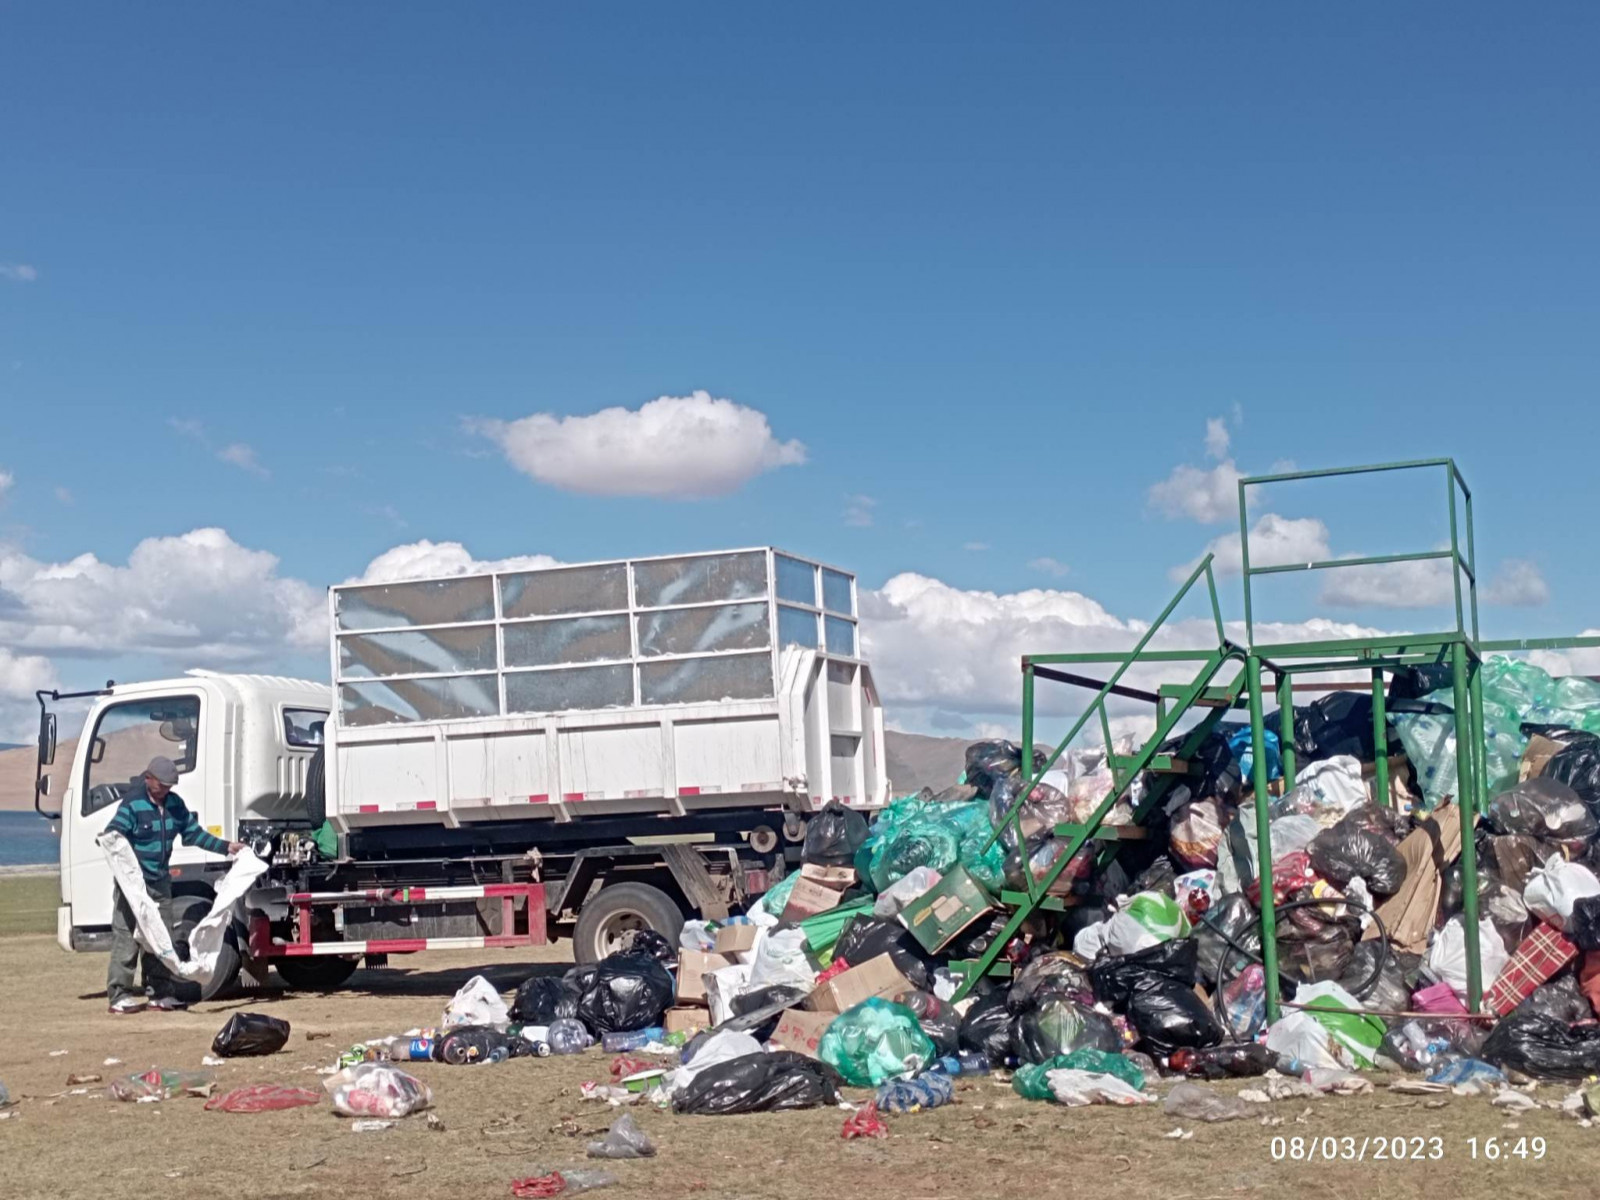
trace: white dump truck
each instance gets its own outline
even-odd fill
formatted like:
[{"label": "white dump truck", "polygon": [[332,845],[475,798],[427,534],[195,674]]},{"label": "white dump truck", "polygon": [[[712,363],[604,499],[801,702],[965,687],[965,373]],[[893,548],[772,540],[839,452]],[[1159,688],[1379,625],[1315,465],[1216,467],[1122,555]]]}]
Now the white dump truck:
[{"label": "white dump truck", "polygon": [[[94,840],[154,753],[173,758],[182,774],[176,790],[212,833],[253,844],[272,866],[249,896],[210,996],[231,985],[240,969],[259,982],[273,966],[291,987],[337,988],[361,962],[424,949],[518,946],[571,935],[579,962],[601,959],[631,930],[651,928],[674,940],[686,915],[727,916],[781,877],[797,855],[808,815],[834,799],[864,811],[887,802],[882,711],[869,667],[860,657],[855,581],[847,572],[767,548],[337,587],[329,592],[332,686],[277,677],[192,671],[182,678],[73,694],[41,692],[38,810],[60,820],[61,892],[57,938],[69,950],[100,947],[110,935],[112,877]],[[204,914],[227,861],[181,845],[171,858],[181,934]],[[93,701],[54,806],[45,772],[56,758],[56,716],[50,702],[86,697]]]}]

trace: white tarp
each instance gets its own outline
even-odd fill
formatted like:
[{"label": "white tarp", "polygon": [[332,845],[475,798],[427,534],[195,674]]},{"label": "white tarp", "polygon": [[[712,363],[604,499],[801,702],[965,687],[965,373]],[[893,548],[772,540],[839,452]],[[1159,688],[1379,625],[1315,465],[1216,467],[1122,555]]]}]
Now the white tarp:
[{"label": "white tarp", "polygon": [[130,905],[137,924],[136,941],[159,959],[174,977],[199,983],[204,988],[216,973],[218,956],[234,910],[255,880],[269,868],[249,847],[242,849],[216,889],[212,908],[189,935],[189,959],[179,959],[157,902],[150,897],[132,847],[121,833],[106,831],[96,839],[106,857],[117,885]]}]

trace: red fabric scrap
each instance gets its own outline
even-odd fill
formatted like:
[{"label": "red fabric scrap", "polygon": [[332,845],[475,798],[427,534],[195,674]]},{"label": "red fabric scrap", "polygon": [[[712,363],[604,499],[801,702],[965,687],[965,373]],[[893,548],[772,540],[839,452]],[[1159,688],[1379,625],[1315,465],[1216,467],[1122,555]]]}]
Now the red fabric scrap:
[{"label": "red fabric scrap", "polygon": [[206,1111],[221,1111],[235,1113],[250,1113],[282,1110],[319,1104],[323,1093],[303,1088],[259,1084],[237,1088],[225,1094],[211,1097],[204,1106]]},{"label": "red fabric scrap", "polygon": [[513,1180],[511,1186],[511,1194],[521,1200],[537,1200],[558,1195],[566,1189],[566,1180],[558,1170],[543,1176],[534,1176]]},{"label": "red fabric scrap", "polygon": [[845,1140],[853,1140],[859,1138],[886,1138],[889,1134],[888,1128],[878,1116],[875,1102],[870,1102],[846,1119],[841,1130],[841,1137]]}]

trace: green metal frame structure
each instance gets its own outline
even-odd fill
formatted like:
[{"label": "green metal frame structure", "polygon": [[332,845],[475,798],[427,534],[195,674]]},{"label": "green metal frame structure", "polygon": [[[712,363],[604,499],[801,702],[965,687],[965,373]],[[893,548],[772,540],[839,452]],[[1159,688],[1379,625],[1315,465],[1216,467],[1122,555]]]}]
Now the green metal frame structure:
[{"label": "green metal frame structure", "polygon": [[[1262,951],[1269,1021],[1281,1014],[1271,850],[1265,677],[1270,674],[1278,709],[1280,750],[1285,791],[1295,783],[1292,695],[1296,679],[1336,672],[1370,670],[1376,748],[1387,744],[1386,675],[1419,664],[1448,664],[1453,681],[1458,785],[1453,805],[1461,823],[1463,910],[1470,931],[1478,928],[1477,866],[1472,832],[1485,805],[1485,737],[1481,666],[1486,653],[1600,646],[1597,636],[1482,642],[1479,635],[1472,494],[1453,459],[1441,458],[1367,466],[1277,473],[1238,480],[1245,642],[1230,640],[1219,604],[1211,554],[1204,557],[1134,646],[1126,652],[1048,653],[1022,657],[1022,746],[1033,747],[1036,721],[1035,686],[1039,678],[1097,690],[1093,698],[1037,771],[1031,754],[1023,754],[1023,786],[989,843],[1009,826],[1019,842],[1023,836],[1021,810],[1029,792],[1091,722],[1098,719],[1114,783],[1087,822],[1055,826],[1064,850],[1038,880],[1025,869],[1025,891],[1003,891],[1000,900],[1011,911],[1004,929],[981,957],[962,964],[965,995],[985,973],[1004,973],[1003,948],[1035,912],[1064,909],[1069,901],[1052,893],[1053,885],[1091,841],[1098,867],[1115,857],[1117,841],[1144,836],[1143,823],[1174,784],[1188,776],[1188,761],[1225,714],[1239,707],[1249,711],[1261,902]],[[1260,485],[1404,471],[1439,471],[1446,485],[1450,549],[1303,563],[1251,564],[1248,490]],[[1274,644],[1256,643],[1253,581],[1263,575],[1448,559],[1452,575],[1455,627],[1440,632]],[[1196,650],[1149,649],[1152,639],[1204,577],[1216,636],[1216,645]],[[1112,695],[1155,704],[1156,730],[1133,755],[1116,755],[1107,704]],[[1122,684],[1130,667],[1158,663],[1195,663],[1195,677],[1188,684],[1163,684],[1153,693]],[[1134,814],[1134,826],[1105,827],[1103,821],[1143,771],[1150,782]],[[1469,1011],[1480,1012],[1483,987],[1477,938],[1467,937]],[[1060,670],[1065,665],[1114,666],[1104,682]],[[1387,757],[1376,755],[1375,795],[1389,796]],[[1158,751],[1195,711],[1200,718],[1181,733],[1176,754]],[[1220,678],[1230,663],[1238,668],[1228,680]]]}]

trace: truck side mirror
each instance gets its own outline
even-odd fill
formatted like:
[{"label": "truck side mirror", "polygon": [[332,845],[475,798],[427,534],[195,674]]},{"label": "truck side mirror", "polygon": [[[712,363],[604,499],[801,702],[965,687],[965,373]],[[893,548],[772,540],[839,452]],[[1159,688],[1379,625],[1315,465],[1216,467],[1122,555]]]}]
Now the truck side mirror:
[{"label": "truck side mirror", "polygon": [[38,756],[40,764],[44,766],[52,765],[55,759],[57,736],[57,728],[56,715],[52,712],[41,712],[38,736]]},{"label": "truck side mirror", "polygon": [[50,791],[51,779],[51,775],[41,775],[37,782],[37,790],[40,795],[48,795]]}]

